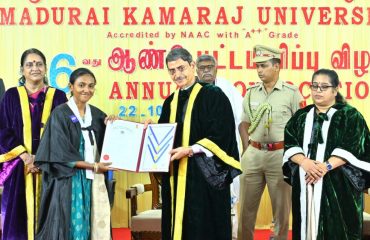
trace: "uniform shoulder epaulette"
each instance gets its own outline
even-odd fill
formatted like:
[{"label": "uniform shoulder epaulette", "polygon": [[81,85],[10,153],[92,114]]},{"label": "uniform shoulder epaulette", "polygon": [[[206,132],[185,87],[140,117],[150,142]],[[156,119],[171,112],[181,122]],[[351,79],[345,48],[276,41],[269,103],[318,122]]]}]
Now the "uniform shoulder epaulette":
[{"label": "uniform shoulder epaulette", "polygon": [[283,82],[282,84],[283,86],[295,91],[298,90],[298,87],[289,83],[288,83],[284,81]]},{"label": "uniform shoulder epaulette", "polygon": [[255,83],[255,84],[248,87],[247,86],[247,90],[252,89],[258,87],[263,83],[260,82],[259,82]]}]

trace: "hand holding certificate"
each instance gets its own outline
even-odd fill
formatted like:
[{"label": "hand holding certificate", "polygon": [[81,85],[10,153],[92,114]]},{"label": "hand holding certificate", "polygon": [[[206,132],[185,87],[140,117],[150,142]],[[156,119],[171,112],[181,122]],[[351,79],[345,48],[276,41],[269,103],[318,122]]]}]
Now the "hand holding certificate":
[{"label": "hand holding certificate", "polygon": [[139,172],[169,172],[170,155],[169,153],[173,146],[176,129],[177,124],[149,124],[145,130],[144,128],[144,124],[120,120],[112,122],[108,122],[105,134],[101,157],[101,162],[111,162],[110,167],[120,169]]}]

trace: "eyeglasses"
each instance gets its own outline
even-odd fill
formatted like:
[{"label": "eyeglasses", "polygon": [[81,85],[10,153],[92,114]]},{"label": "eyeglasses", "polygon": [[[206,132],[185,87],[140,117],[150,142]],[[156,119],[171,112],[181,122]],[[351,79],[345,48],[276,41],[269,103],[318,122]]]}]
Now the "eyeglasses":
[{"label": "eyeglasses", "polygon": [[174,75],[175,74],[177,70],[181,73],[185,71],[185,69],[186,71],[188,67],[184,65],[182,65],[178,67],[173,69],[168,69],[168,71],[170,75]]},{"label": "eyeglasses", "polygon": [[319,88],[321,92],[323,92],[327,90],[332,87],[336,87],[332,85],[323,85],[319,86],[321,85],[312,84],[310,87],[311,90],[316,91],[317,91]]},{"label": "eyeglasses", "polygon": [[30,69],[34,66],[36,66],[36,68],[41,68],[45,66],[46,65],[42,62],[27,62],[24,64],[25,68]]},{"label": "eyeglasses", "polygon": [[201,65],[203,66],[199,66],[198,69],[198,70],[205,71],[206,69],[209,70],[213,70],[215,67],[215,65]]}]

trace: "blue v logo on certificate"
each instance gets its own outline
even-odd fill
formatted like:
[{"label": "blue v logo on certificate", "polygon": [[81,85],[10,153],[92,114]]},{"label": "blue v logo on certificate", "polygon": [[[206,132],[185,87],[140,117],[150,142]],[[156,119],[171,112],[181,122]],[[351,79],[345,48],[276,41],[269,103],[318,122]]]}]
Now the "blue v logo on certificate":
[{"label": "blue v logo on certificate", "polygon": [[111,167],[130,171],[141,172],[169,172],[170,155],[169,152],[173,147],[176,128],[177,124],[149,124],[146,130],[144,128],[144,124],[122,120],[118,120],[113,122],[109,122],[106,129],[101,157],[101,162],[110,162],[112,163]]},{"label": "blue v logo on certificate", "polygon": [[150,154],[151,158],[155,164],[159,161],[164,154],[164,153],[168,153],[171,150],[174,137],[173,133],[175,126],[164,127],[169,129],[166,134],[163,130],[163,132],[165,133],[165,137],[157,136],[158,133],[162,133],[162,131],[161,132],[157,131],[157,134],[154,130],[152,126],[149,126],[148,142],[147,147]]}]

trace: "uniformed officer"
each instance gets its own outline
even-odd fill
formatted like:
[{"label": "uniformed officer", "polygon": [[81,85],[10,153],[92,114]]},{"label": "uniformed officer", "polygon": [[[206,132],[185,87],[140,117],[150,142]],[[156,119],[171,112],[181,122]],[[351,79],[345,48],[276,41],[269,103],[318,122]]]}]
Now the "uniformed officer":
[{"label": "uniformed officer", "polygon": [[284,143],[284,129],[287,122],[294,113],[303,105],[304,101],[297,87],[284,82],[279,79],[280,63],[280,56],[282,52],[280,50],[260,45],[254,46],[255,57],[253,60],[256,64],[257,73],[262,82],[256,84],[248,89],[243,101],[243,110],[241,122],[239,128],[243,146],[243,153],[241,161],[243,173],[240,177],[240,215],[238,237],[239,240],[253,240],[254,229],[259,205],[266,183],[271,200],[273,212],[273,217],[275,225],[274,234],[274,239],[287,239],[289,224],[289,216],[291,204],[291,190],[289,185],[283,181],[282,167]]}]

